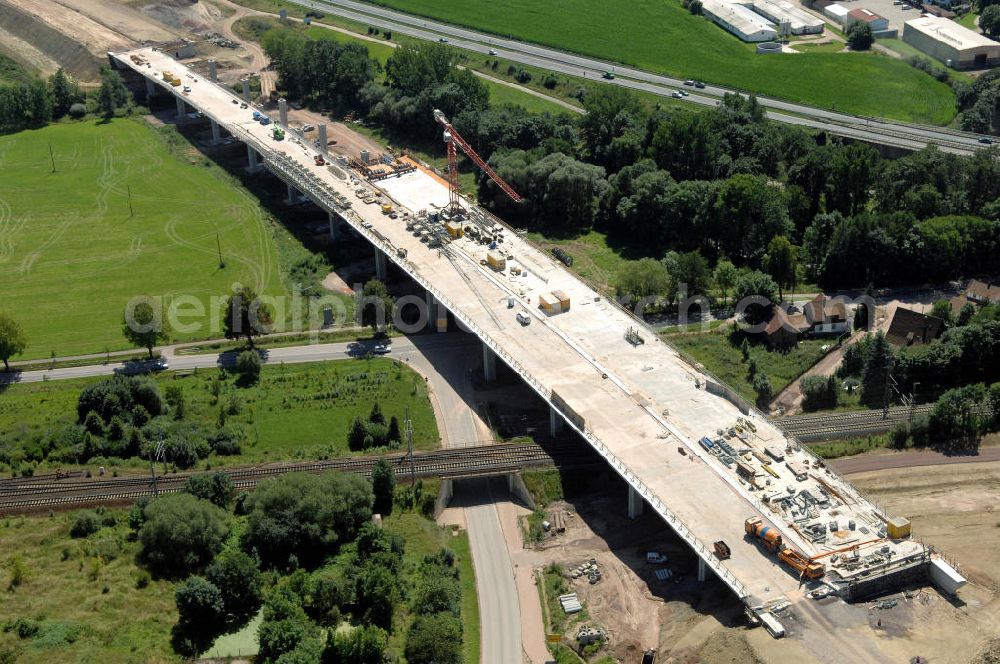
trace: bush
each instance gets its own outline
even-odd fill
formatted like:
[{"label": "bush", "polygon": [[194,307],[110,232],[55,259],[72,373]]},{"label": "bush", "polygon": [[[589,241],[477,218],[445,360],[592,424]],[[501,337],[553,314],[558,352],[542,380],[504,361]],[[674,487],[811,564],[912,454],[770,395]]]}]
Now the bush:
[{"label": "bush", "polygon": [[236,370],[239,375],[241,384],[249,385],[258,381],[262,365],[260,357],[257,352],[251,350],[247,350],[240,353],[237,359],[236,366]]},{"label": "bush", "polygon": [[219,589],[227,615],[231,621],[237,622],[256,613],[262,601],[262,580],[257,561],[239,550],[226,554],[214,561],[206,570],[206,578]]},{"label": "bush", "polygon": [[457,618],[449,614],[420,615],[412,624],[407,634],[405,649],[405,656],[408,664],[460,664],[462,660],[461,648],[462,642],[461,624]]},{"label": "bush", "polygon": [[180,622],[195,626],[200,630],[210,632],[221,625],[224,607],[222,595],[218,587],[209,581],[199,576],[192,576],[179,586],[175,593],[175,600]]},{"label": "bush", "polygon": [[867,50],[871,47],[875,40],[871,26],[867,23],[863,21],[856,21],[847,29],[846,34],[847,41],[851,49],[857,51]]},{"label": "bush", "polygon": [[155,571],[167,574],[179,574],[190,573],[206,565],[219,550],[229,530],[229,515],[217,506],[186,493],[179,493],[158,498],[147,506],[144,512],[146,519],[138,535],[141,545],[140,558]]},{"label": "bush", "polygon": [[100,517],[94,512],[89,510],[85,510],[77,513],[70,528],[70,536],[74,538],[85,538],[101,529],[102,525]]},{"label": "bush", "polygon": [[235,486],[230,475],[226,472],[218,471],[211,474],[203,474],[190,476],[185,484],[184,491],[204,500],[211,502],[220,507],[225,508],[235,493]]},{"label": "bush", "polygon": [[75,103],[70,106],[69,111],[69,115],[75,119],[79,119],[85,116],[87,112],[87,109],[85,105],[81,103]]},{"label": "bush", "polygon": [[373,626],[365,626],[346,630],[334,630],[329,635],[323,661],[328,662],[354,662],[368,664],[380,664],[387,661],[388,635],[384,630]]},{"label": "bush", "polygon": [[803,396],[803,410],[810,411],[835,408],[838,402],[840,389],[840,383],[835,376],[807,376],[801,379],[801,389]]}]

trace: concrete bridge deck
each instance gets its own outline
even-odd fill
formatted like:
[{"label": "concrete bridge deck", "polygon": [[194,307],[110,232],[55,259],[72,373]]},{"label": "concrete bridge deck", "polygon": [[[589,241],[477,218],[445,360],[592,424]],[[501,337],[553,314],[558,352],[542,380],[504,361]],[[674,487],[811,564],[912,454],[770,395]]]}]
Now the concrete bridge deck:
[{"label": "concrete bridge deck", "polygon": [[[501,251],[510,256],[502,274],[481,264],[487,249],[466,237],[433,249],[405,228],[403,220],[384,216],[377,205],[364,205],[354,192],[360,185],[416,212],[446,204],[448,192],[441,182],[421,170],[377,183],[353,183],[314,163],[315,150],[288,133],[285,141],[271,139],[272,126],[260,126],[232,92],[203,79],[163,53],[147,48],[111,55],[120,67],[130,68],[199,111],[247,145],[254,165],[259,154],[266,167],[333,215],[339,215],[375,246],[381,260],[393,260],[461,323],[483,340],[487,378],[496,354],[552,405],[561,422],[576,429],[621,475],[633,489],[630,512],[644,505],[660,514],[699,555],[705,565],[751,607],[767,607],[785,601],[799,604],[807,614],[817,610],[802,598],[806,588],[788,568],[743,535],[743,520],[756,514],[780,529],[786,543],[811,557],[877,538],[881,541],[859,549],[865,565],[831,567],[831,557],[825,558],[831,581],[874,576],[891,567],[923,564],[927,554],[923,545],[911,539],[883,540],[887,515],[810,455],[754,411],[742,412],[736,400],[724,398],[713,378],[686,362],[673,348],[508,228]],[[786,459],[808,466],[808,479],[798,481],[785,463],[771,462],[768,473],[756,456],[750,461],[765,486],[757,490],[697,442],[703,436],[717,437],[718,430],[728,431],[741,416],[750,419],[757,433],[728,441],[735,448],[762,451],[771,444],[788,451]],[[819,653],[829,646],[831,659],[842,662],[844,654],[863,659],[879,657],[878,644],[844,645],[831,630],[827,638],[813,641]],[[539,294],[563,290],[571,299],[571,310],[549,317],[538,309]],[[804,489],[823,502],[801,511],[781,500]],[[820,542],[806,536],[804,526],[839,522]],[[162,70],[172,70],[192,90],[187,93],[162,81]],[[712,542],[725,540],[733,554],[722,562],[711,553]],[[645,342],[635,347],[624,339],[629,328],[638,328]],[[530,325],[521,325],[514,317],[520,311],[531,317]],[[353,205],[344,210],[334,196],[346,195]],[[510,266],[522,267],[520,277],[510,273]],[[130,59],[133,54],[143,59],[140,65]]]}]

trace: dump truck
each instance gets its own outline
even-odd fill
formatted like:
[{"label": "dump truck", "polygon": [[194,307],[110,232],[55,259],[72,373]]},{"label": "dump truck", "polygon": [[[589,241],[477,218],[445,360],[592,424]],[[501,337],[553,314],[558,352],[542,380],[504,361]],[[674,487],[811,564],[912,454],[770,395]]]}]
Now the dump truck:
[{"label": "dump truck", "polygon": [[778,554],[779,560],[799,572],[800,576],[810,580],[816,580],[822,578],[825,574],[825,568],[824,564],[812,561],[796,550],[789,548],[784,548]]},{"label": "dump truck", "polygon": [[783,539],[779,531],[772,526],[765,525],[761,518],[756,516],[748,518],[745,522],[745,532],[755,538],[761,541],[764,547],[772,552],[777,551],[783,544]]}]

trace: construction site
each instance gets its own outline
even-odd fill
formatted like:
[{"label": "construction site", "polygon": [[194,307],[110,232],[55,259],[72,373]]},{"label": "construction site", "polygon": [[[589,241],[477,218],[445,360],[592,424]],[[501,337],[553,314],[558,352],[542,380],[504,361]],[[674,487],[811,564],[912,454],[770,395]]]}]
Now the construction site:
[{"label": "construction site", "polygon": [[179,117],[194,109],[211,123],[213,142],[223,141],[223,131],[246,145],[249,170],[270,172],[286,183],[289,204],[304,197],[327,212],[334,243],[343,223],[373,245],[376,273],[383,279],[392,264],[426,290],[427,326],[444,329],[454,322],[483,342],[483,376],[494,381],[500,363],[522,379],[549,404],[552,432],[571,427],[629,486],[627,504],[620,507],[631,519],[652,511],[697,555],[699,581],[713,574],[738,597],[750,622],[762,624],[775,639],[787,635],[781,616],[786,607],[813,605],[799,615],[808,650],[823,661],[877,661],[885,658],[877,639],[863,638],[844,645],[817,600],[835,595],[851,603],[929,580],[944,594],[953,598],[966,582],[958,570],[912,533],[909,521],[884,510],[701,367],[693,365],[617,303],[600,295],[497,218],[459,196],[456,165],[458,152],[464,153],[516,202],[520,197],[477,156],[443,114],[435,113],[451,169],[443,176],[406,157],[330,143],[325,124],[307,130],[289,125],[287,104],[281,99],[276,117],[253,105],[247,81],[242,97],[215,83],[215,65],[209,61],[207,79],[158,49],[144,48],[109,54],[111,63],[148,95],[173,95]]}]

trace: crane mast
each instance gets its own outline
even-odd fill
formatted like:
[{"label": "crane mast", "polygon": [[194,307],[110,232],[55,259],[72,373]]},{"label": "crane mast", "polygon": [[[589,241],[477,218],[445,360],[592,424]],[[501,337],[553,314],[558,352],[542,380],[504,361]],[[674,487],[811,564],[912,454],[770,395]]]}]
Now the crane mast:
[{"label": "crane mast", "polygon": [[493,170],[475,151],[455,129],[447,119],[443,112],[435,109],[434,116],[436,122],[443,128],[443,140],[447,144],[448,164],[449,199],[448,211],[453,214],[461,212],[460,193],[457,165],[457,154],[458,148],[477,165],[495,183],[516,203],[522,202],[522,197]]}]

